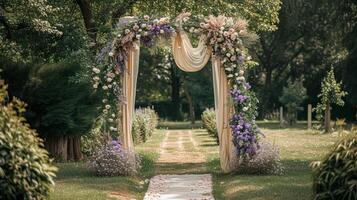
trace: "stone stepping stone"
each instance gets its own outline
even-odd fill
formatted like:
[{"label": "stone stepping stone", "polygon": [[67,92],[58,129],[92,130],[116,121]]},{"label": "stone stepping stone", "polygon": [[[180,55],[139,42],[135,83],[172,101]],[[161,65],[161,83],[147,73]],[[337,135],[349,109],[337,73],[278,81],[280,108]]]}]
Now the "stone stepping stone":
[{"label": "stone stepping stone", "polygon": [[212,193],[212,178],[210,174],[187,174],[183,175],[158,175],[151,178],[148,190],[145,195],[144,200],[214,200]]}]

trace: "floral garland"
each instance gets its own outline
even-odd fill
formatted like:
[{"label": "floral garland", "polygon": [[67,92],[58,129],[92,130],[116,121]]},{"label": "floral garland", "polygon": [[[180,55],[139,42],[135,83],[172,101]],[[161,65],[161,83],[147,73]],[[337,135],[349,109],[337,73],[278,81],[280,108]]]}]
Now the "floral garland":
[{"label": "floral garland", "polygon": [[125,70],[125,62],[128,49],[132,47],[133,42],[138,41],[142,44],[149,47],[154,46],[159,38],[169,39],[176,34],[175,30],[182,29],[186,30],[195,35],[205,36],[205,41],[207,46],[212,46],[213,53],[221,58],[222,65],[224,64],[226,74],[231,88],[231,95],[235,111],[230,121],[230,125],[233,137],[233,142],[237,150],[238,156],[251,157],[255,155],[259,146],[258,142],[261,134],[255,122],[255,118],[257,114],[257,100],[254,94],[250,89],[250,85],[245,81],[244,72],[246,69],[254,64],[245,47],[251,43],[256,37],[247,31],[247,22],[242,19],[235,20],[224,16],[209,16],[206,20],[199,16],[189,21],[190,13],[181,13],[172,24],[168,17],[153,19],[147,16],[136,18],[127,18],[122,21],[114,33],[113,43],[109,45],[99,54],[98,61],[100,67],[93,67],[93,87],[98,89],[100,85],[107,97],[103,99],[104,106],[103,113],[107,118],[108,123],[111,123],[109,130],[117,133],[117,128],[113,123],[118,121],[118,117],[116,114],[118,110],[116,106],[123,101],[120,84],[120,76]]}]

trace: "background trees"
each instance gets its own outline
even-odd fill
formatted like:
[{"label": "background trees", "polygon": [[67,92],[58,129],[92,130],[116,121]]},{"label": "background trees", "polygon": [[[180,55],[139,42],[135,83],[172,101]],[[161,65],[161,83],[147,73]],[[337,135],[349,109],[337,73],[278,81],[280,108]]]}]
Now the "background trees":
[{"label": "background trees", "polygon": [[[58,105],[64,106],[56,96],[62,94],[48,91],[66,91],[66,93],[76,93],[75,88],[83,88],[88,78],[88,69],[95,63],[95,55],[107,42],[112,29],[119,18],[125,15],[164,15],[174,17],[183,10],[191,12],[195,15],[223,14],[231,16],[241,16],[249,20],[251,29],[258,33],[261,39],[249,50],[259,65],[247,74],[260,101],[260,118],[264,118],[282,104],[279,99],[289,79],[296,80],[304,76],[305,80],[303,84],[307,91],[307,98],[302,104],[312,103],[315,107],[318,101],[317,96],[321,88],[317,82],[321,82],[330,66],[335,66],[336,79],[343,80],[343,87],[349,94],[344,107],[332,110],[332,117],[340,116],[352,120],[356,120],[357,84],[355,77],[357,76],[357,38],[357,0],[319,0],[315,1],[301,0],[263,0],[258,2],[253,0],[194,1],[190,0],[175,1],[171,0],[77,0],[73,1],[65,0],[2,0],[0,4],[0,68],[5,69],[2,74],[9,87],[10,95],[19,96],[29,103],[29,110],[35,111],[40,102],[46,111],[54,108],[35,98],[45,98],[39,93],[48,93],[48,101],[52,100]],[[192,120],[198,118],[206,107],[213,107],[213,93],[210,67],[193,74],[182,73],[168,56],[169,65],[164,62],[169,53],[163,50],[143,50],[141,55],[140,72],[138,83],[137,106],[153,105],[162,118],[177,120]],[[85,125],[85,128],[72,126],[71,123],[77,123],[76,109],[69,109],[62,116],[70,117],[61,126],[70,128],[64,128],[63,135],[75,135],[84,133],[90,124]],[[92,99],[80,92],[80,95],[64,95],[76,107],[86,106],[96,107],[97,101],[83,101],[78,99]],[[43,75],[46,67],[53,69],[76,68],[70,73],[63,73],[61,78],[56,78],[58,84],[46,84],[53,74]],[[32,127],[45,127],[42,120],[30,120]],[[83,112],[88,120],[94,117],[90,112]],[[47,134],[45,129],[38,129],[42,137]],[[38,84],[36,90],[29,90],[30,85]],[[306,116],[303,111],[299,111],[298,116]],[[44,111],[36,116],[43,119]],[[87,88],[79,91],[89,91]],[[34,117],[28,112],[28,117]]]}]

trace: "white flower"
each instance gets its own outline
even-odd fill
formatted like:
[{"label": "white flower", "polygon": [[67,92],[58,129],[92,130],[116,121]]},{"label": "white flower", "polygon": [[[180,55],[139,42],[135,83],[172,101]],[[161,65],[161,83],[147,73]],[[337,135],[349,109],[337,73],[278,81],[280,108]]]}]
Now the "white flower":
[{"label": "white flower", "polygon": [[227,71],[232,71],[232,69],[228,67],[224,69]]},{"label": "white flower", "polygon": [[138,39],[140,39],[141,35],[137,34],[136,37]]},{"label": "white flower", "polygon": [[232,67],[235,68],[238,66],[235,64],[233,64]]},{"label": "white flower", "polygon": [[140,28],[136,23],[133,27],[134,30],[138,30]]},{"label": "white flower", "polygon": [[102,89],[104,90],[108,90],[108,86],[103,86]]},{"label": "white flower", "polygon": [[239,75],[242,76],[244,75],[244,70],[239,70]]},{"label": "white flower", "polygon": [[112,78],[107,78],[107,82],[112,82]]},{"label": "white flower", "polygon": [[109,100],[106,99],[103,99],[102,102],[105,103]]},{"label": "white flower", "polygon": [[233,74],[231,74],[227,75],[228,78],[232,78],[233,76]]},{"label": "white flower", "polygon": [[147,20],[151,19],[150,18],[148,15],[144,15],[144,19]]},{"label": "white flower", "polygon": [[145,28],[147,26],[144,22],[142,25],[141,23],[141,28]]},{"label": "white flower", "polygon": [[130,30],[129,29],[125,29],[124,33],[126,34],[130,33]]},{"label": "white flower", "polygon": [[223,26],[219,29],[222,31],[225,29]]},{"label": "white flower", "polygon": [[110,115],[114,118],[115,116],[115,114]]},{"label": "white flower", "polygon": [[240,52],[240,49],[238,48],[235,49],[236,52]]},{"label": "white flower", "polygon": [[247,107],[243,107],[242,111],[243,110],[245,112],[249,109]]},{"label": "white flower", "polygon": [[97,89],[98,88],[98,84],[93,84],[93,88]]},{"label": "white flower", "polygon": [[105,104],[105,108],[109,110],[111,107],[108,103],[106,106]]},{"label": "white flower", "polygon": [[236,56],[233,56],[229,59],[232,61],[236,61]]},{"label": "white flower", "polygon": [[108,110],[104,109],[103,108],[103,113],[106,114],[108,113]]},{"label": "white flower", "polygon": [[152,21],[154,22],[152,23],[157,24],[158,23],[158,19],[156,19]]},{"label": "white flower", "polygon": [[227,53],[226,56],[229,57],[232,55],[229,53]]},{"label": "white flower", "polygon": [[226,50],[225,46],[224,48],[223,46],[222,51],[225,52]]},{"label": "white flower", "polygon": [[249,55],[247,58],[248,61],[252,59],[251,55],[250,57]]},{"label": "white flower", "polygon": [[227,18],[226,23],[228,27],[230,27],[234,25],[234,22],[232,17],[228,17],[230,18]]},{"label": "white flower", "polygon": [[242,76],[240,76],[235,79],[238,81],[244,81],[246,79]]},{"label": "white flower", "polygon": [[112,131],[114,131],[115,128],[111,126],[109,129]]},{"label": "white flower", "polygon": [[108,88],[112,88],[112,85],[110,84],[109,83]]},{"label": "white flower", "polygon": [[224,36],[228,36],[228,32],[226,31],[224,31],[223,34]]},{"label": "white flower", "polygon": [[101,79],[97,76],[96,76],[94,77],[93,78],[94,81],[99,81]]},{"label": "white flower", "polygon": [[109,56],[112,57],[114,56],[114,53],[113,52],[109,52]]},{"label": "white flower", "polygon": [[109,122],[113,122],[114,120],[111,118],[108,119]]},{"label": "white flower", "polygon": [[192,26],[189,30],[190,33],[193,33],[195,28],[193,27]]},{"label": "white flower", "polygon": [[160,30],[160,33],[163,34],[164,32],[164,30]]},{"label": "white flower", "polygon": [[123,35],[119,34],[116,36],[120,38],[120,37]]},{"label": "white flower", "polygon": [[147,29],[151,29],[153,27],[151,25],[147,25]]},{"label": "white flower", "polygon": [[100,69],[99,69],[95,67],[92,68],[94,69],[92,69],[94,73],[98,74],[99,72],[100,74]]}]

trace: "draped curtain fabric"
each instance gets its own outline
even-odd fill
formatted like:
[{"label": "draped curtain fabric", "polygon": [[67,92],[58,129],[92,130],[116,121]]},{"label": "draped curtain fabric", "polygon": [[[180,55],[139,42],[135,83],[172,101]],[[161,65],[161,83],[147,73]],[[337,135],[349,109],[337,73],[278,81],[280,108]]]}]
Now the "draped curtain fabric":
[{"label": "draped curtain fabric", "polygon": [[119,126],[121,129],[121,139],[123,147],[130,151],[134,150],[133,149],[133,140],[131,132],[132,130],[132,123],[135,105],[136,87],[138,73],[139,65],[140,46],[139,42],[134,42],[132,47],[129,48],[126,63],[126,68],[124,72],[122,83],[123,103],[119,106],[121,109],[121,118]]},{"label": "draped curtain fabric", "polygon": [[184,31],[181,31],[173,38],[172,43],[172,50],[174,59],[178,67],[182,70],[186,72],[195,72],[201,70],[207,63],[210,57],[211,53],[211,48],[207,47],[205,44],[204,37],[201,37],[197,46],[198,47],[193,47],[187,35]]},{"label": "draped curtain fabric", "polygon": [[[232,137],[229,125],[230,116],[233,112],[233,108],[230,102],[229,86],[223,66],[221,64],[219,57],[212,56],[212,64],[213,78],[215,102],[216,120],[220,146],[220,164],[223,172],[229,173],[235,169],[237,162],[234,146],[232,142]],[[123,90],[124,102],[122,105],[122,119],[120,124],[122,132],[122,142],[125,149],[133,150],[133,142],[131,133],[132,119],[134,111],[135,101],[136,83],[139,65],[139,43],[135,42],[129,50],[125,73],[123,79]],[[187,72],[195,72],[201,70],[207,63],[212,53],[211,48],[206,46],[205,43],[204,38],[201,37],[197,47],[193,47],[187,35],[184,31],[180,31],[176,36],[172,38],[172,49],[175,62],[180,69]]]}]

